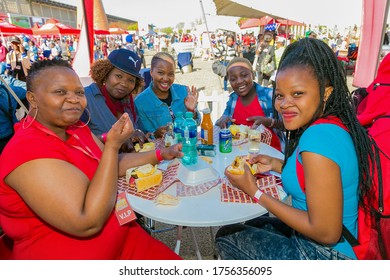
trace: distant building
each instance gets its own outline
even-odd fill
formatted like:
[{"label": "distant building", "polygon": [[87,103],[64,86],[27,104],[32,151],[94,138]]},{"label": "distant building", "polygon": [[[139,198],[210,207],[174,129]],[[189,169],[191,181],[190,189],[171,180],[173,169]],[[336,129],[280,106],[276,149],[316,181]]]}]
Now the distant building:
[{"label": "distant building", "polygon": [[[7,14],[10,22],[13,24],[23,27],[30,28],[36,23],[40,25],[44,24],[48,18],[54,18],[62,23],[75,28],[77,27],[77,7],[50,0],[0,0],[0,11]],[[115,25],[115,26],[127,29],[128,26],[138,22],[135,21],[107,14],[107,17],[109,26]]]}]

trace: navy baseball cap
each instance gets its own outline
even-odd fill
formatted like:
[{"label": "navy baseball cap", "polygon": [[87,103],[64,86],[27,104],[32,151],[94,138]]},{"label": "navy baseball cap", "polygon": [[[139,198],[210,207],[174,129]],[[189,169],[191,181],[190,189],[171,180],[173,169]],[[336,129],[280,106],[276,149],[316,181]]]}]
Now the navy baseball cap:
[{"label": "navy baseball cap", "polygon": [[114,50],[109,54],[108,59],[114,67],[115,67],[123,71],[128,74],[132,75],[138,78],[143,79],[143,78],[139,72],[141,68],[141,63],[142,65],[141,59],[136,53],[131,51],[127,49],[118,49]]}]

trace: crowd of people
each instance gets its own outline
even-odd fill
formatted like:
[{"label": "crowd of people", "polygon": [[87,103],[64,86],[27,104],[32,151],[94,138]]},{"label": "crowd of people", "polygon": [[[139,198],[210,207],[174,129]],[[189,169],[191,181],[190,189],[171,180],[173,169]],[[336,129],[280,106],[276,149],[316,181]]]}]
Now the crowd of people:
[{"label": "crowd of people", "polygon": [[[145,65],[143,50],[150,47],[151,42],[135,36],[128,36],[124,43],[119,37],[99,38],[95,43],[95,60],[90,70],[93,83],[84,88],[71,66],[72,56],[77,40],[43,40],[38,43],[14,36],[9,41],[11,48],[5,51],[0,43],[0,54],[6,53],[6,59],[2,61],[6,80],[22,101],[28,104],[29,112],[18,122],[14,112],[20,105],[7,93],[1,95],[1,105],[8,105],[7,110],[0,110],[1,139],[0,170],[0,228],[13,242],[12,259],[181,259],[170,248],[153,238],[134,220],[120,226],[116,218],[117,178],[125,174],[128,168],[183,157],[181,144],[143,153],[136,153],[133,146],[162,138],[178,112],[192,112],[195,120],[200,124],[201,116],[197,108],[198,92],[196,86],[189,87],[175,83],[176,60],[168,51],[170,39],[158,44],[150,66],[151,83],[146,86],[140,71]],[[212,42],[213,59],[223,59],[227,73],[223,80],[226,91],[228,82],[232,89],[225,110],[215,125],[225,127],[232,123],[254,127],[262,125],[272,134],[271,146],[285,154],[284,161],[261,154],[253,156],[248,161],[257,164],[257,173],[273,171],[281,174],[284,189],[293,198],[290,206],[259,190],[256,185],[256,179],[246,165],[244,175],[225,174],[232,184],[246,193],[276,217],[263,216],[247,222],[223,227],[217,232],[216,245],[221,259],[356,259],[352,246],[342,238],[343,224],[356,238],[358,206],[364,199],[358,195],[368,194],[373,180],[370,170],[379,167],[372,163],[375,155],[374,144],[358,121],[342,67],[331,45],[312,34],[293,42],[269,29],[256,38],[250,35],[237,42],[237,36],[229,34],[220,42]],[[300,165],[303,170],[305,186],[301,186],[297,171]],[[0,84],[0,91],[9,91]]]}]

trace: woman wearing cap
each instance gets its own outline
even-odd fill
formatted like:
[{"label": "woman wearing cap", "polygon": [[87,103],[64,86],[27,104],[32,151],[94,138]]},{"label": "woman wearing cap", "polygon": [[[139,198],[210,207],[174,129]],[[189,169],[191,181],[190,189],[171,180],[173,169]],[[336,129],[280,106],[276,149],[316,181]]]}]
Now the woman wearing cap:
[{"label": "woman wearing cap", "polygon": [[273,118],[272,96],[273,92],[271,88],[263,87],[253,81],[254,75],[250,61],[248,59],[237,57],[230,62],[227,67],[227,76],[234,91],[231,93],[224,112],[220,119],[215,124],[224,129],[231,121],[238,125],[257,126],[262,124],[269,129],[272,135],[271,146],[281,151],[281,142],[274,129],[278,129],[282,128],[282,122]]},{"label": "woman wearing cap", "polygon": [[11,75],[16,79],[23,81],[26,81],[27,72],[31,65],[30,56],[29,52],[25,52],[25,50],[19,38],[14,36],[10,39],[12,50],[7,53],[6,62],[7,62],[6,69],[6,74]]},{"label": "woman wearing cap", "polygon": [[135,98],[135,103],[138,119],[139,128],[145,132],[152,132],[156,138],[162,137],[168,123],[173,122],[175,113],[179,111],[183,112],[190,111],[194,113],[194,117],[199,123],[200,119],[200,115],[197,110],[197,106],[198,94],[196,88],[192,85],[191,90],[186,86],[178,84],[174,84],[176,67],[175,60],[169,53],[159,52],[152,57],[151,64],[151,68],[150,73],[153,80],[147,88]]},{"label": "woman wearing cap", "polygon": [[[93,133],[103,141],[105,133],[107,133],[120,116],[126,111],[129,115],[132,121],[136,126],[137,118],[134,103],[133,96],[139,93],[143,86],[143,81],[139,71],[142,63],[139,57],[132,51],[125,49],[119,49],[111,52],[107,59],[95,61],[91,68],[91,77],[95,82],[85,88],[85,94],[87,98],[88,104],[81,119],[89,126]],[[122,148],[121,152],[133,151],[133,142],[139,142],[141,146],[147,139],[141,130],[134,130],[133,134]]]}]

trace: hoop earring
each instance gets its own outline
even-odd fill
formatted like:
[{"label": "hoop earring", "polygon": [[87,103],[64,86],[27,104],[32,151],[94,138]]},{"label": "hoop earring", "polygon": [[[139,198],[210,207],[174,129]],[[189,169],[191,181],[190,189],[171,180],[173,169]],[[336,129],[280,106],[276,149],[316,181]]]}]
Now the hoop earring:
[{"label": "hoop earring", "polygon": [[85,124],[80,126],[76,125],[73,126],[80,128],[86,127],[89,123],[91,119],[91,114],[88,108],[85,108],[86,113],[87,111],[88,116],[88,120]]},{"label": "hoop earring", "polygon": [[[22,128],[25,129],[29,128],[35,120],[37,116],[38,110],[38,105],[37,107],[33,107],[28,111],[27,115],[24,119],[22,124]],[[26,122],[27,118],[33,109],[35,109],[35,113],[33,117],[33,118],[30,123],[26,126]]]}]

